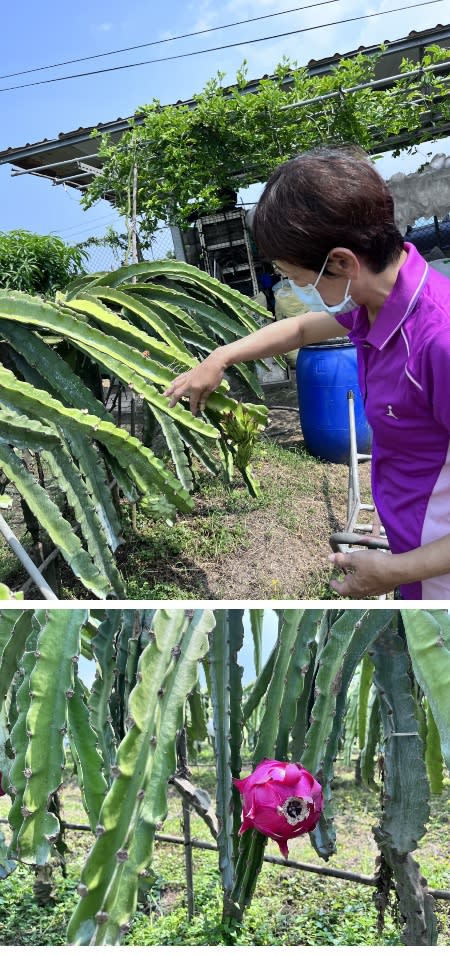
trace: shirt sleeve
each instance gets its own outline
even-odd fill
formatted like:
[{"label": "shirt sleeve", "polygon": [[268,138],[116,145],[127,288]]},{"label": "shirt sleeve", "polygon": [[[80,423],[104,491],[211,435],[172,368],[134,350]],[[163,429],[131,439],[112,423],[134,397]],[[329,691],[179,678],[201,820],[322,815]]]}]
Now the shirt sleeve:
[{"label": "shirt sleeve", "polygon": [[354,332],[359,310],[352,310],[352,311],[335,315],[333,316],[339,324],[343,326],[346,331],[350,341],[354,342]]},{"label": "shirt sleeve", "polygon": [[424,350],[422,369],[421,383],[427,399],[431,406],[433,415],[436,421],[444,427],[450,435],[450,404],[448,387],[450,379],[450,328],[444,328],[432,338]]}]

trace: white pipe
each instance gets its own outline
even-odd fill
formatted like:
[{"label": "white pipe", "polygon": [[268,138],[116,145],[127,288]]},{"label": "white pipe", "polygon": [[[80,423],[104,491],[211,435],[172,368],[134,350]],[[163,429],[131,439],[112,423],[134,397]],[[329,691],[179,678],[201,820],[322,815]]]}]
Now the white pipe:
[{"label": "white pipe", "polygon": [[10,548],[17,557],[27,572],[29,576],[38,587],[45,599],[50,600],[58,600],[57,596],[51,589],[45,579],[39,571],[9,526],[0,513],[0,531]]}]

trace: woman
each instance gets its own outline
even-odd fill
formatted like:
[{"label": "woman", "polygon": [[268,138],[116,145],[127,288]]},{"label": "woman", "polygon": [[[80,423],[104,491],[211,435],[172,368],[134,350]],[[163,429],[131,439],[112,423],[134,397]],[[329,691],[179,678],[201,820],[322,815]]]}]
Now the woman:
[{"label": "woman", "polygon": [[311,308],[307,313],[269,325],[239,341],[218,348],[196,368],[178,377],[166,392],[172,406],[183,396],[189,396],[193,413],[204,408],[208,395],[217,387],[229,365],[285,352],[342,335],[344,328],[357,349],[359,378],[367,416],[373,430],[372,473],[373,498],[390,543],[391,554],[368,550],[330,556],[331,562],[346,575],[343,580],[333,579],[331,585],[341,596],[356,597],[383,594],[399,587],[403,599],[450,599],[450,401],[446,393],[450,376],[450,281],[427,265],[414,246],[404,242],[394,222],[393,200],[385,183],[368,160],[346,149],[317,149],[282,164],[271,176],[256,207],[253,228],[259,252],[288,277],[299,298]]}]

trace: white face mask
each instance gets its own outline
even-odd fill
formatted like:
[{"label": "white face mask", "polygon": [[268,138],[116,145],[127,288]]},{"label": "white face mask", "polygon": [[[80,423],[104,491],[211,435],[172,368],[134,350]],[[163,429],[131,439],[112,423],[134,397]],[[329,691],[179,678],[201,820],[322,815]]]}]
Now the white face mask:
[{"label": "white face mask", "polygon": [[293,280],[289,280],[292,289],[302,303],[306,305],[308,310],[320,312],[324,311],[333,315],[345,313],[359,307],[349,294],[349,290],[351,283],[351,279],[348,280],[343,300],[339,303],[335,305],[327,305],[324,301],[317,287],[319,281],[323,274],[328,260],[328,255],[319,273],[315,283],[302,286],[297,286]]}]

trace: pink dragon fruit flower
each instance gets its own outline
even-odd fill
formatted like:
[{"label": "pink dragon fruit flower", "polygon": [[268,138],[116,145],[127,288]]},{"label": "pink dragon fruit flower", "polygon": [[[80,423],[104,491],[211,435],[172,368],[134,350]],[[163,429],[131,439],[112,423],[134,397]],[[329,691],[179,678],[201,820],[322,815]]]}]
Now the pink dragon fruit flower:
[{"label": "pink dragon fruit flower", "polygon": [[314,829],[319,819],[323,805],[322,786],[300,763],[282,762],[265,758],[247,778],[232,781],[243,797],[242,825],[239,831],[239,836],[249,829],[254,828],[276,841],[284,857],[288,859],[288,849],[287,840],[303,834]]}]

